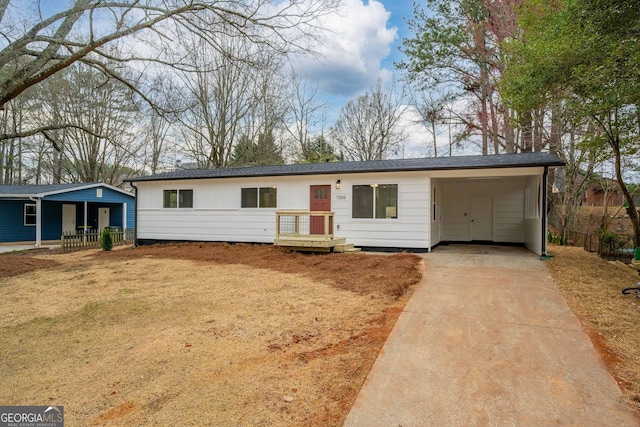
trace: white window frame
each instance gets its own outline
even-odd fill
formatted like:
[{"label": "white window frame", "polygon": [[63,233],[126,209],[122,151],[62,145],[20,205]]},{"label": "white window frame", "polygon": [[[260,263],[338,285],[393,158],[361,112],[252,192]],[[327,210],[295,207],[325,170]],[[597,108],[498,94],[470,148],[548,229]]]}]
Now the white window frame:
[{"label": "white window frame", "polygon": [[[37,205],[35,204],[25,203],[23,209],[23,222],[24,226],[26,226],[31,227],[31,226],[35,227],[37,224],[36,225],[37,219]],[[27,215],[32,216],[34,221],[33,224],[28,224],[27,221]],[[27,214],[27,207],[33,207],[34,209],[34,213],[32,214]]]}]

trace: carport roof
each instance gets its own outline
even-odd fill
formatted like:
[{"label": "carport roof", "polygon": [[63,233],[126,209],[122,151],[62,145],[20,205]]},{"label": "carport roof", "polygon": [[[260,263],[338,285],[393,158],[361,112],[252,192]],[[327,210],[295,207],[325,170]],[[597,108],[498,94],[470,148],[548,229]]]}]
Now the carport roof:
[{"label": "carport roof", "polygon": [[566,165],[561,159],[548,153],[536,152],[538,153],[521,153],[479,156],[463,156],[430,158],[396,159],[373,161],[334,162],[322,163],[282,165],[249,167],[240,167],[213,169],[188,169],[132,178],[125,180],[131,182],[218,178],[228,178],[274,176],[308,175],[350,173],[451,170],[536,167],[540,166],[553,167],[560,167]]},{"label": "carport roof", "polygon": [[42,198],[47,196],[98,187],[104,187],[129,195],[133,197],[133,195],[123,190],[104,183],[68,183],[66,184],[29,185],[0,185],[0,198],[24,198],[33,197]]}]

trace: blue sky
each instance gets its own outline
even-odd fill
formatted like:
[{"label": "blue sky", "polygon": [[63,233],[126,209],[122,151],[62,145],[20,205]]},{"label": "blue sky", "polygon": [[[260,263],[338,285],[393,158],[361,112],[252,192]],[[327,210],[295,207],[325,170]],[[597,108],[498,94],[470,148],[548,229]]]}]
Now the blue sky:
[{"label": "blue sky", "polygon": [[[393,63],[403,60],[403,56],[398,48],[402,43],[402,39],[412,36],[405,22],[413,17],[413,1],[397,0],[343,0],[343,8],[338,17],[333,17],[322,24],[331,30],[319,50],[324,56],[324,60],[302,58],[295,67],[298,75],[317,87],[316,102],[327,104],[325,131],[334,123],[342,107],[350,100],[365,92],[379,78],[386,82],[398,74]],[[423,128],[412,122],[415,118],[409,111],[403,122],[406,136],[403,155],[415,157],[429,155],[428,136]],[[417,2],[424,5],[425,1]]]},{"label": "blue sky", "polygon": [[[325,131],[334,123],[342,106],[367,90],[379,79],[389,81],[398,73],[393,63],[403,59],[399,49],[403,38],[411,36],[405,22],[413,17],[413,0],[341,0],[342,8],[338,13],[323,18],[317,24],[328,29],[323,42],[315,49],[321,54],[321,58],[309,56],[297,57],[293,59],[296,72],[300,78],[317,87],[315,102],[327,105],[325,121],[323,127]],[[44,0],[40,5],[48,10],[68,3],[63,0]],[[24,6],[35,7],[36,3],[32,0],[17,0],[11,4],[20,9]],[[425,5],[425,0],[415,0],[420,4]],[[413,134],[424,133],[420,129]],[[419,135],[416,140],[425,139]]]},{"label": "blue sky", "polygon": [[409,31],[406,25],[406,20],[413,18],[413,1],[399,0],[380,0],[386,10],[390,12],[390,16],[388,22],[388,26],[395,27],[398,29],[398,36],[393,46],[391,54],[386,58],[384,59],[382,63],[384,67],[393,67],[393,62],[402,59],[402,55],[398,52],[398,46],[400,46],[402,38],[407,37],[410,35]]},{"label": "blue sky", "polygon": [[413,5],[412,1],[384,0],[343,0],[343,6],[338,15],[327,18],[322,24],[331,31],[326,36],[325,41],[318,49],[323,56],[322,60],[303,58],[296,67],[300,75],[319,87],[319,92],[336,104],[340,104],[340,99],[347,100],[363,92],[379,78],[389,80],[395,74],[394,61],[401,60],[402,56],[398,49],[403,38],[409,35],[405,20],[413,16]]},{"label": "blue sky", "polygon": [[[296,59],[296,70],[301,77],[318,86],[318,93],[331,103],[332,109],[338,107],[364,91],[379,78],[385,81],[391,79],[395,72],[394,63],[402,58],[398,48],[401,44],[402,38],[408,36],[408,31],[405,21],[413,16],[413,0],[340,0],[342,6],[338,13],[324,18],[317,24],[330,30],[318,50],[323,55],[323,59],[305,57]],[[15,9],[34,8],[38,5],[46,12],[52,13],[56,7],[67,7],[69,0],[44,0],[40,3],[36,3],[32,0],[17,0],[11,3]]]}]

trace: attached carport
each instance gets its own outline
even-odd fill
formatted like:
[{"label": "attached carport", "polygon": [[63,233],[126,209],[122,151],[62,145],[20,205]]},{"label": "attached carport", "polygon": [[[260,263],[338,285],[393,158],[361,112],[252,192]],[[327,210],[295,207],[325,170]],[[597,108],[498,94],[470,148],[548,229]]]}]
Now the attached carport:
[{"label": "attached carport", "polygon": [[436,171],[431,174],[431,185],[435,211],[438,207],[439,214],[432,215],[431,229],[432,247],[443,242],[486,242],[523,245],[538,255],[546,254],[547,175],[549,167],[556,167],[561,165],[551,165],[531,166],[519,167],[503,167],[447,171]]}]

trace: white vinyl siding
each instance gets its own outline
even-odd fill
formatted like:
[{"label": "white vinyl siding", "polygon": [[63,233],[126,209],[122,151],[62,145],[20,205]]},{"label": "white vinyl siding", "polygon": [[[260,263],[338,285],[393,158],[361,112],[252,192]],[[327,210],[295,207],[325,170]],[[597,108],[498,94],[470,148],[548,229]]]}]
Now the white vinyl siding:
[{"label": "white vinyl siding", "polygon": [[[138,182],[138,239],[216,241],[272,243],[275,236],[275,212],[279,210],[309,210],[310,185],[335,185],[336,179],[341,179],[341,189],[332,188],[331,208],[334,213],[334,234],[338,237],[343,237],[357,246],[415,248],[428,249],[429,243],[430,204],[428,193],[430,182],[428,177],[420,173],[399,173],[334,175],[299,177],[275,177],[186,180],[178,182],[181,188],[193,188],[199,202],[193,210],[170,210],[153,208],[162,205],[162,189],[176,186],[176,182]],[[375,182],[398,185],[398,218],[371,219],[367,218],[352,218],[352,197],[351,190],[353,185],[368,185]],[[241,189],[251,187],[278,187],[278,208],[241,209]]]},{"label": "white vinyl siding", "polygon": [[493,240],[497,242],[514,243],[521,243],[525,242],[524,214],[524,193],[520,187],[507,189],[494,195],[494,201],[495,206],[494,211],[494,233]]},{"label": "white vinyl siding", "polygon": [[525,219],[531,219],[540,218],[541,196],[542,191],[541,186],[541,179],[538,177],[531,179],[525,190]]},{"label": "white vinyl siding", "polygon": [[547,214],[541,210],[541,190],[542,180],[540,176],[530,177],[527,186],[527,190],[525,194],[525,239],[527,248],[539,254],[544,244],[543,237],[546,232],[541,231],[543,215]]}]

